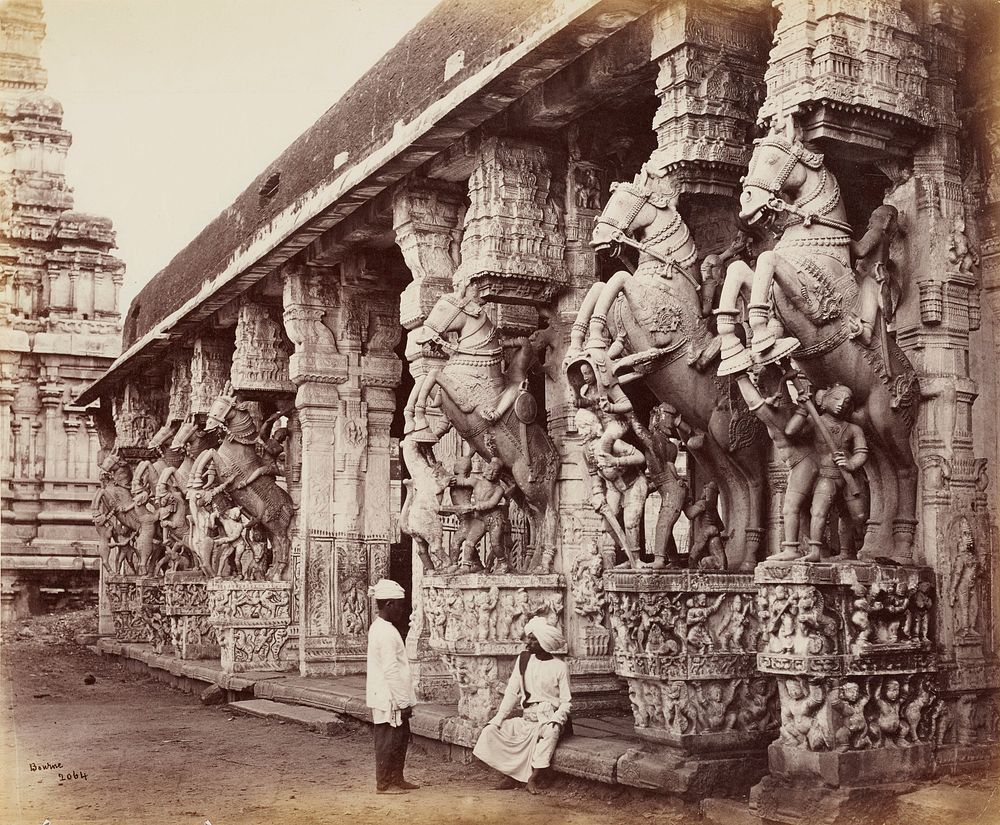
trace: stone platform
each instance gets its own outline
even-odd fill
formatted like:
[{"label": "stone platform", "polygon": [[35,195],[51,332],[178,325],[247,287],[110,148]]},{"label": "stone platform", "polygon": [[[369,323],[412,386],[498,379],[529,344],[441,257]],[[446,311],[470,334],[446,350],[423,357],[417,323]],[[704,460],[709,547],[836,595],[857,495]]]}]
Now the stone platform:
[{"label": "stone platform", "polygon": [[[603,783],[674,794],[691,799],[721,794],[727,785],[731,793],[745,795],[761,773],[735,777],[725,763],[688,765],[682,752],[645,742],[634,734],[632,716],[577,715],[573,717],[574,735],[562,738],[552,764],[556,772]],[[228,701],[241,703],[254,700],[267,700],[287,706],[288,719],[296,716],[295,707],[313,708],[347,716],[371,724],[371,714],[365,703],[365,677],[361,675],[321,677],[262,671],[227,673],[215,662],[178,659],[170,654],[157,654],[150,644],[126,643],[101,638],[97,645],[98,652],[121,658],[124,664],[187,692],[198,692],[210,685],[217,685],[227,692]],[[470,762],[473,742],[453,734],[461,729],[450,723],[459,716],[457,704],[421,703],[415,708],[410,729],[421,745],[452,761]]]}]

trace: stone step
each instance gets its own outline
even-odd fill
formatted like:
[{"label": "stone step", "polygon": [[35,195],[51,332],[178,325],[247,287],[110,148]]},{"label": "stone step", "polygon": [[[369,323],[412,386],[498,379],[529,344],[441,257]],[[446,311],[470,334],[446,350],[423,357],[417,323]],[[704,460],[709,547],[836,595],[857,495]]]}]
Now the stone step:
[{"label": "stone step", "polygon": [[982,791],[938,783],[901,796],[897,800],[899,821],[912,825],[996,825],[1000,820],[1000,808],[994,796]]},{"label": "stone step", "polygon": [[233,710],[248,715],[294,723],[326,735],[339,735],[347,731],[349,723],[345,717],[336,713],[306,706],[292,705],[265,699],[252,699],[232,702],[227,706]]}]

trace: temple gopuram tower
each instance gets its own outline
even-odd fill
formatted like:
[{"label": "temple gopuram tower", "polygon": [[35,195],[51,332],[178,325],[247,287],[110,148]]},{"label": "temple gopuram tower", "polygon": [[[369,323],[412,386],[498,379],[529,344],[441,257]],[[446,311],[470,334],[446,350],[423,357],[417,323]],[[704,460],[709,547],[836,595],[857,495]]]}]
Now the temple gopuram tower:
[{"label": "temple gopuram tower", "polygon": [[89,410],[71,403],[80,388],[101,374],[118,354],[120,344],[119,295],[125,265],[111,254],[116,242],[110,219],[74,212],[72,190],[65,178],[64,165],[73,137],[63,126],[62,104],[46,94],[47,76],[39,55],[45,32],[41,0],[11,0],[0,4],[0,331],[0,409],[3,545],[2,604],[5,621],[28,610],[41,584],[69,589],[96,588],[97,546],[90,517],[90,504],[98,485],[100,440],[97,425]]}]

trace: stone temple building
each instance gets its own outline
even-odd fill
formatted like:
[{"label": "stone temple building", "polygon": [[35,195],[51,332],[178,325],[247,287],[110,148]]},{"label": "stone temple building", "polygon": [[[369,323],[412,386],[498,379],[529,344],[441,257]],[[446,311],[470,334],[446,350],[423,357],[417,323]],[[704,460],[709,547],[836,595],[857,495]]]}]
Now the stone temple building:
[{"label": "stone temple building", "polygon": [[100,431],[89,410],[74,403],[79,392],[106,370],[120,350],[118,296],[125,266],[111,254],[116,239],[109,219],[73,211],[73,191],[65,179],[64,164],[73,136],[62,126],[63,106],[45,93],[47,78],[38,54],[45,34],[41,0],[5,0],[0,6],[0,131],[3,163],[0,172],[0,427],[3,439],[2,458],[2,607],[5,620],[30,609],[45,589],[74,593],[96,592],[99,563],[90,506],[99,485]]},{"label": "stone temple building", "polygon": [[413,598],[406,643],[418,682],[414,733],[467,749],[496,707],[528,619],[540,615],[566,632],[576,731],[556,751],[558,771],[697,798],[749,792],[753,815],[776,822],[839,821],[892,804],[892,787],[989,764],[1000,736],[997,646],[997,523],[989,472],[997,463],[1000,336],[1000,140],[996,4],[920,0],[586,0],[474,3],[446,0],[372,68],[143,288],[126,315],[120,358],[77,397],[114,445],[99,456],[105,484],[93,510],[104,566],[103,649],[194,680],[364,714],[357,698],[317,699],[364,668],[370,584],[391,575]]}]

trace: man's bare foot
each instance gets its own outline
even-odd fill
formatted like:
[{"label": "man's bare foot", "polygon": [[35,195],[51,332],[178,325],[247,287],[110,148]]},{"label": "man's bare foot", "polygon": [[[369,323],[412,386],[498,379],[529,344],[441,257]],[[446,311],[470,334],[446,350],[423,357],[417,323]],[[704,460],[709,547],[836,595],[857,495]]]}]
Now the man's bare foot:
[{"label": "man's bare foot", "polygon": [[498,790],[512,790],[518,788],[522,784],[511,777],[505,776],[498,784],[495,789]]},{"label": "man's bare foot", "polygon": [[532,778],[527,781],[526,787],[527,791],[532,794],[535,795],[539,794],[540,790],[535,779]]}]

